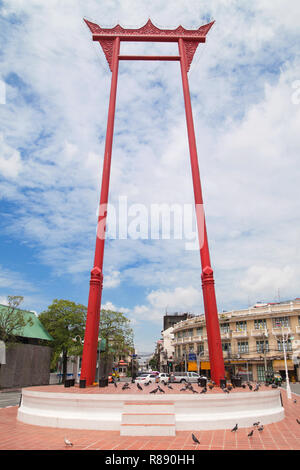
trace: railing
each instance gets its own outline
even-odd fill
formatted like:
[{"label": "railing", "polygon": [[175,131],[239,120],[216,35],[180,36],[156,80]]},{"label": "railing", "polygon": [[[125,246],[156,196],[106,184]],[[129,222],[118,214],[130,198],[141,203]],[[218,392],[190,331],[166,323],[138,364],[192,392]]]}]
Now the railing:
[{"label": "railing", "polygon": [[272,330],[272,334],[276,336],[282,336],[282,334],[290,334],[291,332],[291,328],[289,327],[277,327],[279,328],[273,327]]},{"label": "railing", "polygon": [[248,336],[248,331],[246,330],[239,330],[241,331],[235,330],[237,331],[232,331],[232,338],[247,338]]},{"label": "railing", "polygon": [[268,332],[267,328],[257,328],[259,329],[255,329],[251,330],[251,336],[256,337],[264,337],[268,336]]},{"label": "railing", "polygon": [[230,339],[230,331],[222,332],[221,330],[220,335],[221,333],[221,339]]}]

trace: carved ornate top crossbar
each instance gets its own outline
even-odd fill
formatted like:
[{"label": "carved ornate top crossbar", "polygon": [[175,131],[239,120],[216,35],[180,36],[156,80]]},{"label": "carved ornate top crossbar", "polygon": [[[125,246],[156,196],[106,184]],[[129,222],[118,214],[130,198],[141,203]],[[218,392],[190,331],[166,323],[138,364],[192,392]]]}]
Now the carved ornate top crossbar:
[{"label": "carved ornate top crossbar", "polygon": [[[214,23],[214,21],[202,26],[195,30],[189,30],[179,26],[173,30],[167,30],[156,27],[149,19],[143,27],[136,29],[126,29],[119,25],[112,28],[102,28],[97,24],[84,20],[91,31],[93,40],[99,42],[103,50],[111,71],[112,61],[112,52],[114,39],[119,38],[120,41],[158,42],[178,42],[182,38],[187,60],[186,66],[188,71],[194,55],[199,43],[204,43],[208,32]],[[125,55],[119,55],[118,60],[155,60],[180,61],[180,56],[147,56]]]}]

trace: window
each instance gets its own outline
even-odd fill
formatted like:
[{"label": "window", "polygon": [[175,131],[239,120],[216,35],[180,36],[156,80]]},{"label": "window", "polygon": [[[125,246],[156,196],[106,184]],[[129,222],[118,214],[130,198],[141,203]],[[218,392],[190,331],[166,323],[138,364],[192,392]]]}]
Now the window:
[{"label": "window", "polygon": [[204,345],[203,343],[199,343],[198,345],[197,343],[197,354],[199,354],[204,351]]},{"label": "window", "polygon": [[238,342],[238,353],[248,353],[249,351],[249,349],[248,342],[244,341],[242,342]]},{"label": "window", "polygon": [[254,328],[257,329],[266,329],[267,325],[266,324],[266,319],[255,319],[254,322]]},{"label": "window", "polygon": [[264,365],[257,365],[257,373],[258,381],[260,382],[264,382],[266,380],[265,371]]},{"label": "window", "polygon": [[221,333],[228,333],[230,330],[229,325],[228,323],[224,323],[220,325],[220,329]]},{"label": "window", "polygon": [[196,335],[198,336],[202,336],[203,334],[203,327],[197,327],[196,331]]},{"label": "window", "polygon": [[246,331],[247,329],[247,322],[245,321],[240,321],[236,322],[236,330],[239,331]]},{"label": "window", "polygon": [[289,327],[289,317],[277,317],[272,319],[273,321],[273,328]]},{"label": "window", "polygon": [[262,353],[270,351],[269,350],[269,346],[268,341],[256,341],[256,349],[258,353]]},{"label": "window", "polygon": [[222,350],[224,351],[231,352],[231,343],[227,342],[226,343],[222,343]]},{"label": "window", "polygon": [[283,351],[284,349],[283,350],[284,346],[283,343],[287,344],[286,345],[286,351],[292,351],[292,344],[290,339],[287,340],[289,341],[283,341],[283,342],[279,340],[277,341],[278,351]]}]

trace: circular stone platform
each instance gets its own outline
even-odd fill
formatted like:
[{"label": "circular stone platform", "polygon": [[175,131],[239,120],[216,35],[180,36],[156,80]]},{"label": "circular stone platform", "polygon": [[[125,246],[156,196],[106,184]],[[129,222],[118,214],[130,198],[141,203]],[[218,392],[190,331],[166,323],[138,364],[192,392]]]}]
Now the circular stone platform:
[{"label": "circular stone platform", "polygon": [[[122,391],[120,383],[118,389],[111,385],[105,388],[91,387],[82,390],[77,386],[69,388],[61,386],[48,386],[27,388],[22,390],[22,398],[18,413],[17,419],[28,424],[60,428],[84,429],[93,430],[119,430],[122,435],[175,435],[176,430],[196,430],[229,429],[238,424],[240,428],[252,426],[254,422],[259,421],[263,424],[270,424],[284,419],[284,411],[281,400],[280,390],[263,387],[256,392],[239,388],[228,394],[217,388],[204,394],[180,391],[182,384],[172,384],[173,391],[163,387],[166,393],[149,394],[156,386],[150,386],[142,391],[137,390],[136,385],[129,384],[131,388],[129,392]],[[194,390],[202,391],[196,385]]]}]

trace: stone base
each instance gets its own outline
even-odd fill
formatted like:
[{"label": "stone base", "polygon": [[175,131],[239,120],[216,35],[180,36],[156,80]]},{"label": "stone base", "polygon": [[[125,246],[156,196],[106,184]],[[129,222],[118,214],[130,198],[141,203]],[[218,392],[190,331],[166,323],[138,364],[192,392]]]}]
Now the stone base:
[{"label": "stone base", "polygon": [[143,394],[139,396],[132,394],[93,394],[76,392],[70,393],[50,393],[28,389],[23,389],[21,406],[18,410],[18,420],[28,424],[60,428],[84,429],[93,430],[115,430],[123,433],[146,433],[130,435],[175,435],[165,433],[174,432],[178,430],[198,430],[231,429],[237,422],[240,428],[252,426],[254,422],[259,421],[263,424],[269,424],[285,419],[279,390],[252,392],[239,392],[230,394],[214,393],[203,395],[178,394],[153,396]]}]

